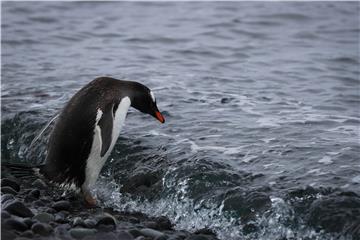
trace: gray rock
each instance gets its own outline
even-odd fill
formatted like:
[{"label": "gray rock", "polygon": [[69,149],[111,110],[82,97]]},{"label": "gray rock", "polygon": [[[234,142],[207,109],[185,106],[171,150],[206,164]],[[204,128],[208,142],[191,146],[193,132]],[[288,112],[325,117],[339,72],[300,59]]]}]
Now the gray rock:
[{"label": "gray rock", "polygon": [[183,234],[180,234],[176,233],[172,235],[167,239],[170,240],[184,240],[185,239],[187,235]]},{"label": "gray rock", "polygon": [[134,228],[135,229],[131,229],[128,231],[132,236],[136,238],[142,235],[142,234],[139,230]]},{"label": "gray rock", "polygon": [[7,178],[3,178],[1,181],[1,187],[9,186],[10,187],[17,192],[21,189],[20,188],[19,184],[15,181]]},{"label": "gray rock", "polygon": [[47,236],[50,235],[53,230],[53,229],[49,224],[43,223],[35,223],[31,228],[31,229],[35,234],[39,234],[43,236]]},{"label": "gray rock", "polygon": [[92,219],[86,219],[84,222],[85,226],[88,228],[92,228],[96,226],[96,221]]},{"label": "gray rock", "polygon": [[165,235],[165,234],[159,231],[153,229],[147,228],[143,228],[145,229],[141,229],[140,232],[143,235],[147,237],[155,238],[164,237]]},{"label": "gray rock", "polygon": [[134,238],[131,234],[125,231],[120,231],[118,234],[117,239],[126,240],[133,240]]},{"label": "gray rock", "polygon": [[147,239],[143,236],[139,236],[134,240],[145,240]]},{"label": "gray rock", "polygon": [[2,194],[1,197],[1,202],[3,205],[6,204],[7,201],[14,199],[14,198],[13,194]]},{"label": "gray rock", "polygon": [[99,217],[98,220],[97,224],[96,224],[97,226],[102,225],[112,225],[116,227],[116,219],[111,215],[107,213],[103,214],[105,215]]},{"label": "gray rock", "polygon": [[39,179],[35,180],[32,184],[32,186],[37,188],[40,189],[44,189],[48,186],[47,185],[43,180]]},{"label": "gray rock", "polygon": [[24,231],[28,229],[28,226],[24,223],[19,220],[12,218],[8,219],[7,219],[3,222],[3,226],[8,229],[13,229],[19,231]]},{"label": "gray rock", "polygon": [[23,203],[17,200],[14,200],[10,202],[6,204],[7,205],[3,208],[8,212],[17,216],[24,217],[33,217],[34,215],[30,209],[26,207]]},{"label": "gray rock", "polygon": [[30,191],[28,195],[28,196],[32,198],[37,199],[40,197],[40,191],[38,189],[34,189]]},{"label": "gray rock", "polygon": [[201,235],[193,235],[186,238],[185,240],[209,240],[213,238],[208,238],[208,236],[200,234]]},{"label": "gray rock", "polygon": [[54,233],[55,231],[55,235],[60,237],[60,239],[66,239],[70,237],[70,235],[68,231],[70,228],[71,230],[71,228],[70,224],[63,224],[61,225],[60,225],[56,227],[55,228]]},{"label": "gray rock", "polygon": [[73,220],[73,225],[72,223],[73,227],[79,226],[84,227],[86,227],[84,221],[79,217],[75,217]]},{"label": "gray rock", "polygon": [[170,220],[166,217],[165,216],[161,216],[156,218],[155,217],[155,221],[157,225],[158,226],[154,229],[161,230],[171,230],[173,225],[172,224]]},{"label": "gray rock", "polygon": [[4,186],[6,187],[1,187],[1,192],[4,194],[9,194],[16,195],[17,193],[13,188],[9,186]]},{"label": "gray rock", "polygon": [[29,238],[33,238],[34,235],[31,230],[27,230],[20,234],[21,237]]},{"label": "gray rock", "polygon": [[1,211],[1,219],[3,220],[11,217],[11,215],[6,211]]},{"label": "gray rock", "polygon": [[52,207],[53,208],[57,211],[59,211],[66,210],[66,211],[70,209],[71,205],[70,205],[69,201],[63,200],[59,201],[58,201],[53,204]]},{"label": "gray rock", "polygon": [[94,235],[97,231],[95,229],[81,228],[74,228],[69,231],[69,232],[72,237],[77,239],[81,239],[87,236]]},{"label": "gray rock", "polygon": [[47,205],[41,200],[37,200],[33,202],[32,205],[36,207],[41,207]]},{"label": "gray rock", "polygon": [[40,213],[36,215],[31,219],[36,220],[42,223],[48,223],[55,220],[55,217],[51,214],[45,212],[41,212],[43,213]]},{"label": "gray rock", "polygon": [[16,238],[17,236],[14,232],[13,230],[7,230],[2,228],[1,231],[1,239],[11,240]]},{"label": "gray rock", "polygon": [[57,211],[55,209],[51,208],[47,208],[46,211],[47,213],[51,214],[55,214]]},{"label": "gray rock", "polygon": [[36,222],[34,221],[30,218],[26,218],[22,221],[30,228],[31,228],[31,226]]}]

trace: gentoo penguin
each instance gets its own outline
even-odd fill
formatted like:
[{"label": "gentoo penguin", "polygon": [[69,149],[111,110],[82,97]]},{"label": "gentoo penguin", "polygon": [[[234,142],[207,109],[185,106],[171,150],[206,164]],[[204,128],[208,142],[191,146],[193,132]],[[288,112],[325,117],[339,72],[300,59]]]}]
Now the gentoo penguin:
[{"label": "gentoo penguin", "polygon": [[106,160],[110,154],[114,146],[124,124],[127,113],[130,106],[157,119],[162,123],[166,121],[157,107],[155,96],[149,88],[137,82],[119,80],[108,77],[100,77],[92,81],[77,92],[70,100],[63,109],[59,116],[50,136],[45,164],[40,170],[43,175],[54,182],[65,184],[70,184],[74,183],[82,192],[86,203],[90,205],[96,205],[96,200],[90,192]]}]

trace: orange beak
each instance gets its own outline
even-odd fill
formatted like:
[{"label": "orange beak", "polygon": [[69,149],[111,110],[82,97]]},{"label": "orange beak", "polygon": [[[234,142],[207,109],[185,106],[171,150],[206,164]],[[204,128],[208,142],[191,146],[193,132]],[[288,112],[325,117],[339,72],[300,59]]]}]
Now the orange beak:
[{"label": "orange beak", "polygon": [[162,123],[166,122],[165,121],[164,117],[162,115],[158,110],[156,113],[155,111],[156,118]]}]

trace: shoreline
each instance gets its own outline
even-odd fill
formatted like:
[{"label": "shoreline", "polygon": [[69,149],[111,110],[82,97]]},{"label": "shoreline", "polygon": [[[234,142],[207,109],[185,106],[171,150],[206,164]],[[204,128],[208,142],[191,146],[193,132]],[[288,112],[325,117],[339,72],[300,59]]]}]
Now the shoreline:
[{"label": "shoreline", "polygon": [[64,194],[64,190],[56,187],[39,178],[23,179],[16,178],[7,171],[2,169],[1,184],[1,238],[6,240],[17,239],[80,239],[91,240],[91,239],[150,240],[218,240],[215,233],[209,229],[201,229],[193,233],[185,230],[175,230],[174,225],[171,220],[164,216],[151,217],[141,212],[122,212],[109,208],[99,207],[91,208],[87,208],[78,194],[72,191]]}]

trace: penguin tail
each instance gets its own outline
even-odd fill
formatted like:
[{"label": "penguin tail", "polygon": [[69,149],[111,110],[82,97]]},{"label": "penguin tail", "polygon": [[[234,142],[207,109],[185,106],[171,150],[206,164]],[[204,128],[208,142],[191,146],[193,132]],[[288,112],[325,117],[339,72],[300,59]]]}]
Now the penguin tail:
[{"label": "penguin tail", "polygon": [[44,164],[34,166],[22,163],[1,163],[1,173],[3,177],[13,177],[23,179],[27,179],[31,180],[32,179],[36,179],[42,176],[41,171],[44,166]]}]

